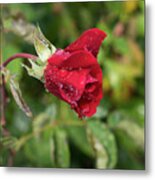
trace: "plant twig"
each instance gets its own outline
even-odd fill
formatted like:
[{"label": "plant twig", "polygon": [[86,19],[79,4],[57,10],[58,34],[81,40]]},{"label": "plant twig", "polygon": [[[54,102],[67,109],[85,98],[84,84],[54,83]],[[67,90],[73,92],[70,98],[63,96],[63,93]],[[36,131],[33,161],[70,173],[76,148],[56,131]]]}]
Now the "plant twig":
[{"label": "plant twig", "polygon": [[5,126],[6,123],[5,118],[5,109],[6,101],[5,88],[4,75],[2,75],[1,78],[0,91],[1,95],[0,100],[1,104],[0,105],[1,119],[1,125],[4,126]]},{"label": "plant twig", "polygon": [[1,66],[0,65],[0,70],[2,70],[2,68],[6,67],[10,62],[18,58],[24,58],[28,59],[37,60],[38,57],[34,55],[26,53],[18,53],[10,57],[5,61],[4,60],[4,64],[3,62]]}]

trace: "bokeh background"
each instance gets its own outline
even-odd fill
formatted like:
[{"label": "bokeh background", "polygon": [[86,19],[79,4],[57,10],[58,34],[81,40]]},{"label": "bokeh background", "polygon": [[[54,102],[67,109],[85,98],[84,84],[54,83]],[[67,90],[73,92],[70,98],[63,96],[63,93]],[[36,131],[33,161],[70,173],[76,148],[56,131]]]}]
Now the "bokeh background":
[{"label": "bokeh background", "polygon": [[28,118],[17,106],[10,92],[9,84],[6,84],[7,97],[6,118],[7,121],[6,128],[9,133],[5,137],[1,137],[0,150],[0,166],[37,167],[87,168],[120,169],[145,169],[144,134],[144,86],[145,82],[144,75],[144,53],[145,47],[144,38],[144,1],[140,0],[139,1],[89,2],[52,3],[18,4],[6,4],[1,5],[2,9],[3,35],[2,44],[3,60],[18,52],[24,52],[36,54],[31,38],[33,26],[39,25],[45,36],[58,48],[64,48],[78,37],[85,30],[95,27],[105,31],[108,35],[101,47],[98,56],[98,60],[103,72],[103,88],[104,96],[96,113],[92,118],[86,119],[86,124],[81,121],[68,105],[45,91],[44,85],[39,81],[28,75],[25,69],[21,67],[21,62],[28,64],[27,60],[16,60],[8,65],[8,69],[15,74],[20,86],[23,96],[33,113],[33,118]]}]

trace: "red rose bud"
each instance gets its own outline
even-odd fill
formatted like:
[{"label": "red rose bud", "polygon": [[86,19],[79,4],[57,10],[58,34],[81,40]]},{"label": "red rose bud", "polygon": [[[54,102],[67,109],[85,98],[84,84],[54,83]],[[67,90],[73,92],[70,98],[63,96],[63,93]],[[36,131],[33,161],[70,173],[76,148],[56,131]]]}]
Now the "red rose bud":
[{"label": "red rose bud", "polygon": [[44,72],[45,80],[45,86],[48,90],[50,92],[61,99],[70,104],[73,109],[78,113],[80,118],[87,116],[88,117],[92,116],[96,112],[96,108],[100,102],[103,96],[102,89],[102,71],[97,61],[96,57],[98,53],[99,48],[103,40],[107,36],[104,32],[96,28],[94,28],[86,31],[74,42],[67,47],[63,50],[59,48],[48,60],[48,62]]}]

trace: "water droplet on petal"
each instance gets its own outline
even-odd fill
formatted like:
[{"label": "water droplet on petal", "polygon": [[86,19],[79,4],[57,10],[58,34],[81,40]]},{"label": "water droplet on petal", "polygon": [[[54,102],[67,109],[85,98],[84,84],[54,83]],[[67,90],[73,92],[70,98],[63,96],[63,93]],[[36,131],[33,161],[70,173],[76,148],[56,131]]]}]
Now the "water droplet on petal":
[{"label": "water droplet on petal", "polygon": [[58,83],[58,86],[61,90],[63,88],[63,84],[62,83]]},{"label": "water droplet on petal", "polygon": [[59,75],[63,78],[69,73],[65,70],[63,68],[59,73]]}]

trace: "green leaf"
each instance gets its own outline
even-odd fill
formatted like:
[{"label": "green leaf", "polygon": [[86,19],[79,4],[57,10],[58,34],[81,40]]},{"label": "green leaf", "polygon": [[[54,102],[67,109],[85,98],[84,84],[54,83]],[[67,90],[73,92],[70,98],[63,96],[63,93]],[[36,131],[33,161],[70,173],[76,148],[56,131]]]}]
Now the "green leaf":
[{"label": "green leaf", "polygon": [[96,168],[104,169],[107,168],[113,168],[115,165],[117,161],[117,149],[115,139],[113,134],[108,128],[105,124],[98,121],[88,121],[87,130],[88,138],[91,144],[94,149],[96,156]]},{"label": "green leaf", "polygon": [[[28,159],[29,162],[35,166],[33,167],[47,167],[52,168],[50,167],[55,167],[54,152],[55,147],[53,141],[54,141],[53,138],[52,132],[45,132],[39,137],[35,137],[30,140],[26,143],[25,143],[23,147],[25,155]],[[46,133],[48,133],[48,137],[47,138]]]},{"label": "green leaf", "polygon": [[49,40],[47,40],[41,31],[39,27],[37,27],[34,32],[33,39],[34,37],[34,44],[36,51],[42,62],[46,62],[49,57],[56,51],[56,48],[51,44]]},{"label": "green leaf", "polygon": [[132,138],[132,140],[135,144],[143,149],[144,149],[144,128],[140,127],[138,124],[133,121],[132,117],[131,117],[124,113],[126,112],[124,111],[125,112],[121,111],[116,111],[112,113],[111,114],[108,118],[108,122],[109,126],[118,130],[123,130],[126,134],[127,135],[131,138]]},{"label": "green leaf", "polygon": [[75,145],[76,146],[84,153],[87,155],[92,157],[93,156],[94,156],[93,150],[88,141],[86,131],[84,127],[76,127],[70,126],[72,127],[67,128],[67,130],[69,137],[71,140]]},{"label": "green leaf", "polygon": [[4,137],[0,138],[0,144],[1,144],[6,148],[14,148],[16,144],[17,140],[15,137],[11,136],[6,136],[8,137]]},{"label": "green leaf", "polygon": [[14,76],[11,76],[10,79],[10,87],[12,94],[14,98],[14,99],[19,107],[28,117],[32,117],[32,113],[30,109],[24,100],[22,96],[22,94],[18,83],[15,79]]},{"label": "green leaf", "polygon": [[112,111],[108,117],[108,125],[113,128],[113,127],[117,126],[120,122],[121,121],[126,119],[128,117],[126,117],[124,112],[122,111],[114,111],[113,113]]},{"label": "green leaf", "polygon": [[61,129],[56,129],[55,134],[55,145],[56,161],[57,167],[64,168],[65,168],[69,167],[70,163],[70,156],[69,145],[68,145],[66,132]]},{"label": "green leaf", "polygon": [[56,107],[53,103],[52,105],[48,106],[46,110],[42,113],[39,114],[34,118],[33,123],[33,129],[34,133],[36,132],[37,135],[37,131],[38,132],[47,125],[51,124],[53,120],[54,121],[56,119],[54,119],[56,116]]},{"label": "green leaf", "polygon": [[135,123],[131,121],[127,120],[123,120],[125,121],[121,121],[117,126],[117,128],[118,128],[125,131],[128,136],[130,136],[135,144],[143,149],[144,149],[144,129],[140,127]]},{"label": "green leaf", "polygon": [[136,146],[133,142],[132,138],[126,135],[123,130],[118,130],[120,131],[115,131],[115,135],[118,143],[119,152],[118,150],[118,159],[117,168],[119,169],[121,168],[129,170],[140,170],[144,169],[145,163],[141,163],[144,162],[144,159],[140,157],[144,157],[144,153],[145,154],[141,148],[137,147]]},{"label": "green leaf", "polygon": [[93,149],[94,149],[95,153],[96,161],[96,168],[101,169],[106,169],[108,162],[108,155],[104,147],[94,135],[92,135],[92,133],[90,129],[87,129],[87,132],[90,143],[91,144]]}]

